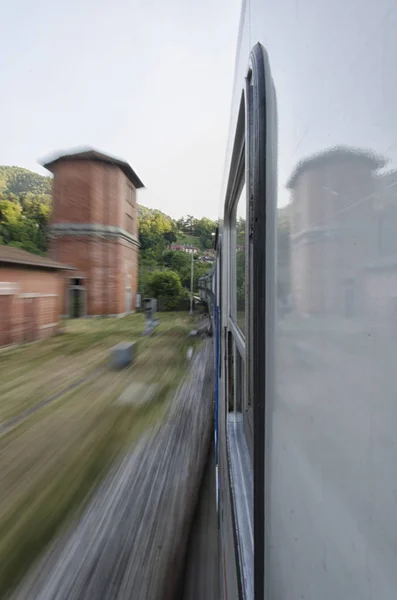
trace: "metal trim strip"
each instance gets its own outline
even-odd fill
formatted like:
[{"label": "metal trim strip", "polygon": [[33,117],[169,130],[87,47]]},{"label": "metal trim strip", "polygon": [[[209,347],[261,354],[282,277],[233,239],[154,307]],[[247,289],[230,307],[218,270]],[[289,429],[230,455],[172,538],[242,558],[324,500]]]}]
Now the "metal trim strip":
[{"label": "metal trim strip", "polygon": [[238,558],[240,567],[241,583],[244,600],[254,600],[254,539],[253,516],[253,474],[249,451],[244,434],[243,419],[241,413],[229,413],[227,419],[227,437],[230,471],[231,491],[233,498],[233,502],[237,542]]}]

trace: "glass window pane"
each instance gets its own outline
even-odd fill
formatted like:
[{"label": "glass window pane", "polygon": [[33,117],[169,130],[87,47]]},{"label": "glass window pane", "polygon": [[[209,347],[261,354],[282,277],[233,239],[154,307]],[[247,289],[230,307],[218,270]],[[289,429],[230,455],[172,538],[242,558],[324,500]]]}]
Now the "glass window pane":
[{"label": "glass window pane", "polygon": [[245,333],[246,295],[246,205],[246,189],[244,184],[236,209],[235,216],[235,265],[236,273],[235,280],[236,284],[235,289],[235,300],[236,314],[234,315],[237,324],[243,333]]},{"label": "glass window pane", "polygon": [[234,412],[242,412],[243,408],[245,405],[245,367],[243,358],[240,353],[235,342],[233,342],[233,354],[234,376],[233,390],[234,396]]}]

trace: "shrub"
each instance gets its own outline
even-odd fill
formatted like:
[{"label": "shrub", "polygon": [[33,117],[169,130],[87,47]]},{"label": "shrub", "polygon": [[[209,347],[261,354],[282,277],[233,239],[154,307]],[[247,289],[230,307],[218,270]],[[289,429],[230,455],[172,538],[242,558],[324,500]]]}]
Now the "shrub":
[{"label": "shrub", "polygon": [[183,294],[183,290],[180,278],[178,274],[171,270],[154,270],[149,276],[146,283],[148,293],[155,298],[166,298],[170,301],[180,298]]}]

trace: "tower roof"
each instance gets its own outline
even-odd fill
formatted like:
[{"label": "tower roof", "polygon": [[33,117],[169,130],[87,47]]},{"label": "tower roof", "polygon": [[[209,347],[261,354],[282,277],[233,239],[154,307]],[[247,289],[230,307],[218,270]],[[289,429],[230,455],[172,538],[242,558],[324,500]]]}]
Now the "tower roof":
[{"label": "tower roof", "polygon": [[287,182],[286,187],[290,189],[294,187],[299,177],[307,170],[312,167],[327,165],[331,163],[350,162],[365,163],[369,170],[375,170],[384,167],[386,160],[382,157],[377,155],[373,152],[346,146],[337,146],[312,155],[300,161]]},{"label": "tower roof", "polygon": [[63,154],[52,160],[42,165],[52,173],[54,165],[64,161],[74,161],[72,160],[81,161],[83,160],[88,161],[95,161],[113,165],[118,167],[123,171],[126,176],[137,189],[145,187],[143,183],[136,173],[128,163],[121,160],[94,150],[88,150],[84,151],[76,152],[65,154]]}]

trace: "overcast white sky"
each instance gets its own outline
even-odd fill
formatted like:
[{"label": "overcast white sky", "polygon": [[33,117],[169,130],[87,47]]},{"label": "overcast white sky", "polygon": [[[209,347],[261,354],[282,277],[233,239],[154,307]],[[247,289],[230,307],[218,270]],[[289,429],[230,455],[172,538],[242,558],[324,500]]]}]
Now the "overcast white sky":
[{"label": "overcast white sky", "polygon": [[90,146],[128,161],[148,188],[139,194],[138,201],[176,217],[187,214],[217,218],[229,120],[234,62],[241,0],[85,0],[55,1],[51,0],[18,0],[2,4],[0,24],[0,121],[1,127],[0,164],[17,165],[45,174],[38,161],[52,153],[82,146]]}]

